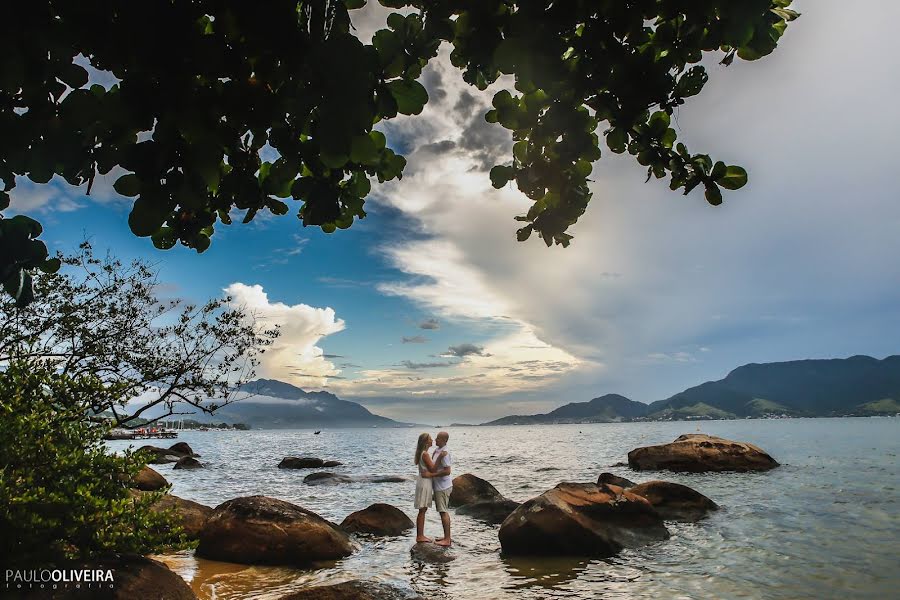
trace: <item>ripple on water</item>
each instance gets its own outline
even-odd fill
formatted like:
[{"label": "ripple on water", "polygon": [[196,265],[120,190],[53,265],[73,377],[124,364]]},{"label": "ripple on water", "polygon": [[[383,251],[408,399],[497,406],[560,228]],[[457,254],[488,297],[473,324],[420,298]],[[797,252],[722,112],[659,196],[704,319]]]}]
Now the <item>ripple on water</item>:
[{"label": "ripple on water", "polygon": [[[346,559],[314,569],[245,566],[198,559],[190,552],[164,556],[164,560],[188,581],[200,598],[276,598],[301,587],[358,578],[409,587],[430,598],[458,600],[568,598],[827,598],[839,594],[859,598],[892,598],[900,585],[895,553],[900,541],[900,492],[897,455],[900,451],[900,419],[809,419],[801,420],[704,422],[703,432],[758,443],[785,465],[767,473],[670,474],[631,472],[622,462],[630,448],[669,441],[697,426],[692,423],[651,423],[472,428],[450,429],[456,473],[474,472],[513,500],[524,501],[564,481],[593,481],[604,470],[638,481],[663,478],[691,486],[716,501],[723,509],[695,524],[670,523],[671,539],[602,560],[513,558],[502,556],[495,527],[461,515],[453,516],[456,561],[444,565],[420,563],[410,559],[411,537],[359,540],[360,550]],[[213,506],[236,496],[262,494],[293,501],[335,522],[375,501],[393,504],[412,516],[412,483],[351,483],[328,486],[305,486],[301,479],[311,471],[276,468],[283,456],[310,455],[345,462],[333,472],[350,475],[382,474],[415,475],[410,457],[418,432],[414,430],[326,430],[316,437],[309,431],[187,432],[179,436],[203,456],[206,469],[173,471],[171,465],[156,466],[173,484],[174,494]],[[440,532],[438,517],[429,510],[427,530],[432,536]],[[111,447],[123,448],[126,442],[110,442]]]}]

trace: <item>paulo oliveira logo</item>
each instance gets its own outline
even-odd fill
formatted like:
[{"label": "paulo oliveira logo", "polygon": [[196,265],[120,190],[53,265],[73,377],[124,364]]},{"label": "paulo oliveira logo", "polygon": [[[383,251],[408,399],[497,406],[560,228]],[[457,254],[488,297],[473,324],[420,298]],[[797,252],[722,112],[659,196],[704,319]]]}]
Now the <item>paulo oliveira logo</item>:
[{"label": "paulo oliveira logo", "polygon": [[4,592],[42,590],[91,590],[112,589],[115,585],[112,569],[66,569],[48,568],[46,569],[5,569]]}]

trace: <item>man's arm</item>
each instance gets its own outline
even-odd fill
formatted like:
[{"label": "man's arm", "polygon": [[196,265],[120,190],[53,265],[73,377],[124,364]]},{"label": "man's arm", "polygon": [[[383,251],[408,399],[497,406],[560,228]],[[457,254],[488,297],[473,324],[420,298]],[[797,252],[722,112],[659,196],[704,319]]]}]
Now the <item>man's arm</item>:
[{"label": "man's arm", "polygon": [[[435,477],[449,476],[451,473],[451,468],[449,464],[444,464],[438,471],[434,472],[432,476]],[[435,464],[442,462],[446,463],[445,457],[448,457],[448,451],[442,451],[438,456]]]}]

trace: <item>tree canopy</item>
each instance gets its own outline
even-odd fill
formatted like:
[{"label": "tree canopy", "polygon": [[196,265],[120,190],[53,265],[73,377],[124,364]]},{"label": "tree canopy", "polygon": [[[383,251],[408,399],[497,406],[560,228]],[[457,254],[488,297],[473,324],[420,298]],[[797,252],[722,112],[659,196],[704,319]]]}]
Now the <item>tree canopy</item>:
[{"label": "tree canopy", "polygon": [[[264,4],[222,0],[141,3],[118,0],[81,3],[47,0],[10,6],[6,22],[13,24],[0,40],[0,210],[6,209],[18,175],[43,184],[57,175],[89,192],[96,174],[124,169],[114,186],[119,195],[136,197],[128,220],[132,231],[165,250],[179,243],[201,252],[208,247],[216,225],[251,221],[261,210],[281,215],[291,212],[290,199],[299,202],[297,213],[304,226],[317,226],[327,233],[346,228],[365,215],[364,203],[373,183],[401,178],[406,160],[389,147],[377,124],[400,115],[420,115],[429,97],[418,79],[443,42],[452,44],[451,60],[467,83],[481,90],[508,74],[516,85],[496,92],[485,120],[511,130],[514,142],[509,162],[492,168],[489,178],[498,189],[511,181],[533,202],[517,235],[521,241],[535,233],[548,245],[570,243],[568,229],[584,212],[591,197],[587,179],[603,148],[633,155],[650,177],[669,178],[669,188],[687,193],[702,185],[709,204],[720,205],[723,191],[741,188],[748,180],[744,169],[687,150],[669,121],[675,109],[702,90],[709,76],[701,61],[705,53],[721,52],[721,62],[758,59],[773,52],[787,25],[798,16],[787,0],[378,0],[395,11],[371,40],[359,40],[351,26],[351,13],[367,0],[274,0]],[[0,221],[0,280],[21,306],[32,300],[31,272],[60,267],[49,255],[36,220],[20,215]],[[111,73],[119,82],[109,88],[91,82],[88,67]],[[278,159],[266,162],[260,152],[271,148]]]}]

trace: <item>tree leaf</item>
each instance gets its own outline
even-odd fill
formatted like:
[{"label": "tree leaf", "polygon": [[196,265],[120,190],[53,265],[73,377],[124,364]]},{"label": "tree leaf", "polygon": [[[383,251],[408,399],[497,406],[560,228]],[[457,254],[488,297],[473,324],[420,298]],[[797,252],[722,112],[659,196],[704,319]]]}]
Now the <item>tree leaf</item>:
[{"label": "tree leaf", "polygon": [[716,181],[719,186],[728,190],[736,190],[746,185],[748,178],[746,170],[739,166],[731,165],[726,168],[724,174],[717,178]]},{"label": "tree leaf", "polygon": [[417,115],[421,113],[425,105],[428,101],[428,95],[426,89],[418,81],[402,79],[389,82],[387,86],[391,94],[396,101],[398,113],[409,115]]}]

